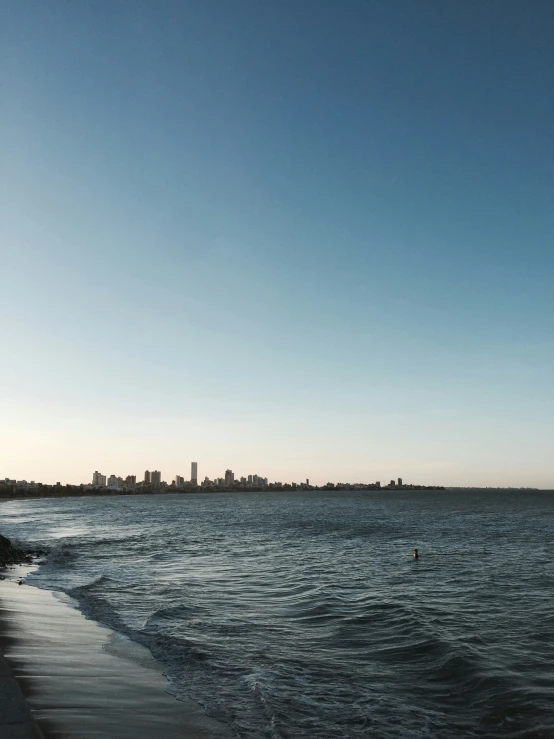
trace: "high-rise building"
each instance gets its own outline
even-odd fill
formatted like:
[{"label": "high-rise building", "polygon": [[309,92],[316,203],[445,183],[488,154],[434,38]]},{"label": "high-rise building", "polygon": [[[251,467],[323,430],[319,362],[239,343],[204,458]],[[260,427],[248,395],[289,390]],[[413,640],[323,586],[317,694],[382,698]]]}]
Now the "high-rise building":
[{"label": "high-rise building", "polygon": [[307,477],[306,481],[306,485],[309,486],[310,482],[309,484],[309,480]]},{"label": "high-rise building", "polygon": [[155,486],[159,486],[161,483],[161,472],[156,470],[155,470],[151,472],[150,481],[151,479],[151,485]]},{"label": "high-rise building", "polygon": [[136,476],[134,475],[128,475],[125,480],[125,484],[130,487],[134,487],[136,484]]},{"label": "high-rise building", "polygon": [[395,487],[396,483],[395,484],[395,480],[391,480],[390,483],[390,487]]},{"label": "high-rise building", "polygon": [[150,473],[147,469],[144,474],[144,484],[146,485],[150,485],[151,481],[151,478]]},{"label": "high-rise building", "polygon": [[108,482],[108,486],[110,487],[114,487],[118,485],[118,479],[116,475],[113,474],[109,476]]},{"label": "high-rise building", "polygon": [[234,481],[234,474],[231,469],[227,469],[225,473],[225,485],[228,486],[232,486]]},{"label": "high-rise building", "polygon": [[184,484],[184,477],[177,475],[175,477],[175,485],[178,487],[182,487]]},{"label": "high-rise building", "polygon": [[252,474],[249,474],[248,477],[248,483],[251,484],[252,484],[253,480],[253,478]]},{"label": "high-rise building", "polygon": [[197,462],[192,462],[191,465],[191,481],[193,485],[196,485],[198,480],[198,466]]},{"label": "high-rise building", "polygon": [[400,486],[400,488],[403,484],[402,478],[399,477],[398,480],[398,486]]},{"label": "high-rise building", "polygon": [[97,471],[96,470],[93,474],[92,485],[97,486],[106,486],[106,476],[101,474]]}]

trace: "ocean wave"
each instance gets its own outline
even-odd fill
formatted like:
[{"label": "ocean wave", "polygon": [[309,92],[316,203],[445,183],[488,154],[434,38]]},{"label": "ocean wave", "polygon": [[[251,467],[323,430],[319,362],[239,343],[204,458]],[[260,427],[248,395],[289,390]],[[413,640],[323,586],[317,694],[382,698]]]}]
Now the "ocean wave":
[{"label": "ocean wave", "polygon": [[78,598],[82,595],[95,589],[101,589],[115,581],[107,575],[102,574],[95,577],[87,583],[67,589],[66,591],[71,597]]},{"label": "ocean wave", "polygon": [[[425,498],[425,513],[408,499],[341,497],[295,496],[282,508],[282,498],[220,497],[199,496],[184,503],[174,496],[126,498],[120,511],[118,499],[25,502],[37,508],[26,531],[31,541],[50,546],[43,564],[30,577],[35,584],[68,592],[85,615],[144,645],[164,664],[170,691],[178,697],[194,697],[214,717],[229,723],[239,739],[306,737],[313,739],[462,739],[526,739],[553,736],[554,715],[550,699],[553,691],[554,625],[548,587],[553,577],[544,543],[554,531],[554,516],[533,517],[533,538],[522,524],[521,509],[504,511],[505,499],[495,498],[503,522],[491,521],[488,511],[472,513],[470,530],[464,528],[465,516],[435,497]],[[484,555],[484,542],[491,529],[505,532]],[[415,541],[423,555],[415,565],[409,555]],[[59,542],[61,529],[74,532],[70,539]]]},{"label": "ocean wave", "polygon": [[79,556],[79,554],[75,546],[63,542],[47,548],[46,553],[46,562],[53,564],[67,566],[73,564]]}]

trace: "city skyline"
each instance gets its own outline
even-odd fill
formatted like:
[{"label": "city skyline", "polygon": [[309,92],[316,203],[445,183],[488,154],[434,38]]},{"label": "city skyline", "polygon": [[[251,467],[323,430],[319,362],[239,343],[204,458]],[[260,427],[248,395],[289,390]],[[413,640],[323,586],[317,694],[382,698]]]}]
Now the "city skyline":
[{"label": "city skyline", "polygon": [[[169,483],[163,480],[150,483],[146,474],[143,481],[138,481],[135,475],[128,475],[125,479],[112,474],[108,478],[95,470],[92,483],[87,483],[62,485],[59,481],[54,484],[47,484],[40,481],[17,480],[8,478],[0,479],[0,497],[29,497],[90,496],[110,494],[117,495],[141,495],[174,494],[255,492],[259,494],[276,492],[359,491],[445,491],[489,490],[500,491],[541,492],[539,488],[527,486],[461,486],[427,485],[420,482],[406,482],[400,477],[382,485],[380,481],[353,482],[347,480],[322,484],[312,484],[308,478],[304,481],[272,481],[257,475],[251,474],[235,479],[231,470],[227,470],[225,477],[210,479],[206,477],[199,485],[178,475]],[[542,489],[543,492],[554,492]]]},{"label": "city skyline", "polygon": [[142,487],[154,490],[158,489],[183,488],[194,490],[221,488],[229,489],[248,488],[272,488],[280,486],[309,489],[322,489],[335,487],[388,489],[431,488],[435,486],[442,489],[477,489],[550,490],[554,488],[540,488],[530,485],[484,485],[466,486],[454,483],[448,484],[407,481],[402,477],[392,478],[387,482],[386,475],[383,482],[370,476],[353,481],[346,474],[338,480],[317,481],[309,478],[301,479],[285,478],[281,480],[272,480],[259,474],[235,475],[234,471],[227,468],[223,476],[216,475],[212,478],[206,476],[198,483],[198,462],[191,462],[191,480],[179,474],[170,475],[170,480],[165,480],[161,470],[145,470],[142,478],[132,475],[121,476],[113,473],[108,476],[96,470],[92,474],[92,482],[50,482],[0,477],[0,484],[31,486],[38,484],[53,486],[66,485],[84,488],[99,488],[129,490]]},{"label": "city skyline", "polygon": [[1,90],[2,186],[0,326],[0,466],[10,477],[79,483],[95,469],[143,474],[143,461],[188,478],[182,452],[201,462],[202,478],[233,470],[260,470],[271,479],[389,479],[396,475],[433,484],[554,487],[554,408],[552,144],[552,5],[508,0],[481,3],[399,0],[392,2],[235,2],[93,3],[84,10],[79,3],[5,0],[0,7],[3,73]]}]

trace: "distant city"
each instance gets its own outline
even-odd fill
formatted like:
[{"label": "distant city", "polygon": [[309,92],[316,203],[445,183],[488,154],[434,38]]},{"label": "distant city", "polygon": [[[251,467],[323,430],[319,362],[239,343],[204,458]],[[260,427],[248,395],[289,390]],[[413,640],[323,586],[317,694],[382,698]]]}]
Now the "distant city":
[{"label": "distant city", "polygon": [[172,492],[212,492],[297,490],[405,490],[444,489],[444,486],[428,486],[417,484],[406,484],[400,477],[382,485],[380,481],[351,483],[347,482],[329,483],[322,485],[311,485],[309,478],[299,482],[284,483],[279,481],[270,482],[267,477],[256,474],[249,474],[236,479],[234,471],[228,468],[223,476],[212,479],[205,477],[199,484],[198,475],[198,462],[191,462],[190,479],[176,473],[170,484],[162,479],[161,470],[145,470],[142,480],[137,480],[137,475],[128,475],[124,478],[114,474],[107,476],[98,471],[94,471],[91,482],[78,485],[62,485],[58,482],[54,485],[47,485],[33,481],[5,479],[0,481],[0,495],[11,493],[17,495],[43,495],[130,494]]},{"label": "distant city", "polygon": [[404,484],[402,478],[392,480],[383,487],[379,481],[367,483],[339,483],[335,484],[330,482],[323,486],[310,485],[309,478],[301,482],[283,483],[279,481],[269,482],[268,478],[255,474],[250,474],[236,479],[232,469],[226,469],[224,476],[212,479],[205,477],[202,482],[198,483],[198,462],[192,462],[190,480],[177,474],[170,484],[161,480],[161,472],[157,470],[145,471],[143,480],[137,482],[136,476],[132,475],[124,478],[113,475],[107,477],[96,470],[93,474],[91,487],[121,490],[139,488],[159,489],[166,488],[187,488],[191,489],[199,487],[206,490],[277,489],[332,489],[341,488],[355,489],[410,488],[415,486]]},{"label": "distant city", "polygon": [[277,491],[356,490],[460,490],[511,490],[530,491],[539,489],[528,487],[472,487],[431,485],[407,483],[400,477],[382,485],[380,481],[368,482],[329,482],[323,485],[311,485],[309,478],[298,482],[285,483],[278,481],[270,482],[267,477],[256,474],[250,474],[236,478],[232,469],[226,469],[223,476],[212,479],[205,477],[200,483],[198,479],[198,462],[191,462],[190,479],[176,473],[171,482],[162,481],[162,473],[158,470],[145,470],[142,480],[137,480],[137,475],[128,475],[124,478],[114,474],[107,476],[98,471],[94,471],[91,481],[77,485],[62,485],[59,481],[54,485],[32,481],[9,479],[0,479],[0,497],[64,496],[88,495],[182,493],[209,492],[231,492],[250,491],[254,492]]},{"label": "distant city", "polygon": [[[93,473],[91,487],[96,488],[109,488],[115,490],[121,490],[137,488],[159,489],[164,488],[195,488],[199,487],[204,489],[221,488],[233,489],[253,487],[269,487],[268,477],[262,477],[257,474],[251,474],[236,480],[233,470],[227,469],[223,477],[212,480],[207,477],[199,484],[198,479],[198,462],[192,462],[190,480],[177,474],[170,484],[161,480],[161,472],[157,470],[146,470],[142,481],[138,481],[135,475],[128,476],[124,479],[113,474],[108,477],[97,471]],[[272,483],[276,485],[283,485],[280,483]]]}]

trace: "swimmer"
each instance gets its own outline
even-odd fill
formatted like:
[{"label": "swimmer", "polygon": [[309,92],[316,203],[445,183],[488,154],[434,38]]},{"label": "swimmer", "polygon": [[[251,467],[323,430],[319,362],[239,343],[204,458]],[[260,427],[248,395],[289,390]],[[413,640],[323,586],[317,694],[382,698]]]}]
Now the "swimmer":
[{"label": "swimmer", "polygon": [[418,549],[416,548],[413,553],[413,558],[415,559],[419,558],[419,556]]}]

